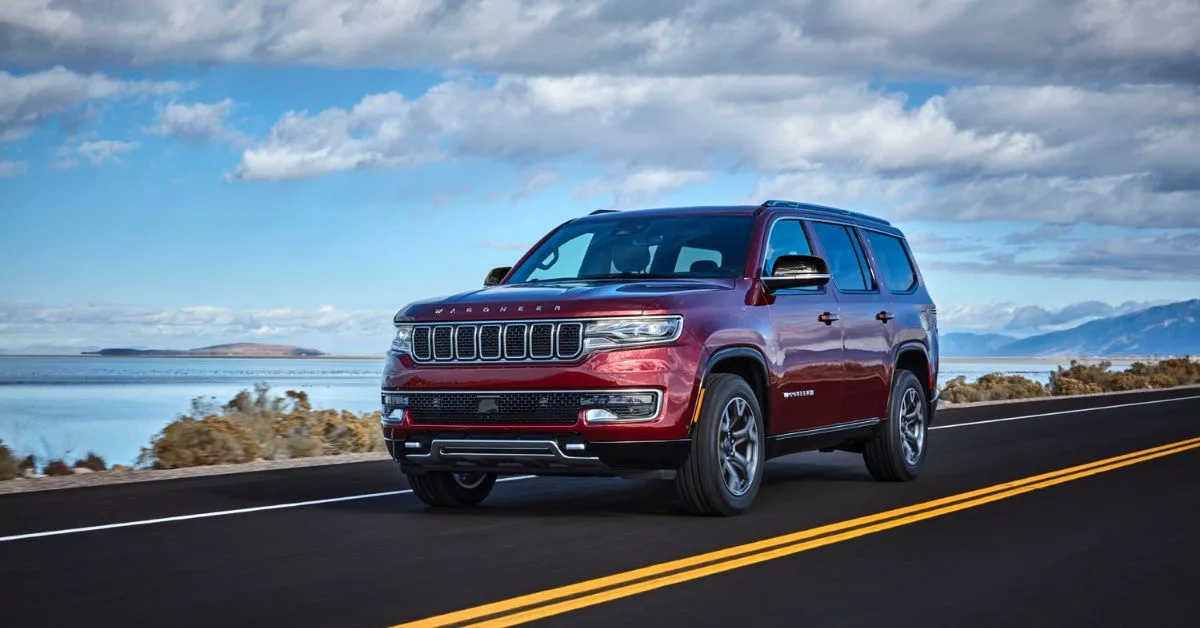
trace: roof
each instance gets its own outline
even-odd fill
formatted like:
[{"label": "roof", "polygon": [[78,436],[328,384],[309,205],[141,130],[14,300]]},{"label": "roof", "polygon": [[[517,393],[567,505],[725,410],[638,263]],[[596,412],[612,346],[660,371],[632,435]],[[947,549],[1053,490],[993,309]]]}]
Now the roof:
[{"label": "roof", "polygon": [[575,220],[603,219],[614,214],[622,215],[635,214],[639,216],[674,216],[696,214],[752,215],[767,210],[780,211],[810,217],[835,217],[858,225],[872,227],[899,235],[899,231],[888,221],[873,215],[832,207],[809,203],[783,200],[768,200],[760,205],[731,205],[697,206],[650,208],[626,210],[597,210],[586,216]]}]

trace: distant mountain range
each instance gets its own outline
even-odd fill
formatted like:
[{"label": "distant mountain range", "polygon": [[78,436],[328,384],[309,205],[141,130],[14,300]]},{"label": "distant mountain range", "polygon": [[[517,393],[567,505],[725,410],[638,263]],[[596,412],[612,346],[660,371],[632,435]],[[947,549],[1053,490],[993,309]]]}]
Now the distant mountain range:
[{"label": "distant mountain range", "polygon": [[119,348],[108,348],[95,351],[84,351],[82,355],[119,356],[176,357],[278,357],[282,358],[323,356],[327,354],[318,350],[287,345],[281,345],[250,343],[232,343],[185,350],[166,350]]},{"label": "distant mountain range", "polygon": [[941,355],[955,357],[1052,357],[1065,356],[1094,357],[1200,355],[1200,298],[1187,301],[1154,307],[1134,313],[1092,321],[1071,329],[1022,338],[1018,338],[997,334],[945,333],[940,336]]}]

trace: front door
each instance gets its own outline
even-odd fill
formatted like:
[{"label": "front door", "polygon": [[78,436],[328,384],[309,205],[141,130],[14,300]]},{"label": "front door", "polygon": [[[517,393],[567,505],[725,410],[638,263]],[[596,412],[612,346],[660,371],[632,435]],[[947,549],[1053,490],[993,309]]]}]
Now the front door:
[{"label": "front door", "polygon": [[844,416],[847,421],[886,417],[890,386],[888,361],[892,329],[886,316],[880,317],[880,312],[891,309],[880,304],[886,303],[855,228],[844,225],[814,221],[812,226],[831,271],[831,284],[841,306],[845,363],[842,390]]},{"label": "front door", "polygon": [[[840,384],[843,372],[843,331],[838,304],[830,287],[804,287],[778,290],[770,297],[773,301],[769,306],[773,342],[768,343],[778,383],[773,392],[770,434],[775,436],[843,422],[844,410]],[[813,249],[802,222],[797,219],[781,218],[770,226],[763,273],[768,273],[780,255],[813,255]]]}]

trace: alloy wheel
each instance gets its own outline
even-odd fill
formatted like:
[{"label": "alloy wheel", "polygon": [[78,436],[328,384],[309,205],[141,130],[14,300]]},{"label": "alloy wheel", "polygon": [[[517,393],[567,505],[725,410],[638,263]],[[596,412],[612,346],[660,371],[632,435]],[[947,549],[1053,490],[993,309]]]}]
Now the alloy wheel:
[{"label": "alloy wheel", "polygon": [[727,403],[721,415],[720,432],[717,445],[723,480],[728,491],[736,496],[744,495],[752,486],[761,458],[761,436],[757,420],[751,407],[747,400],[739,396],[732,399]]}]

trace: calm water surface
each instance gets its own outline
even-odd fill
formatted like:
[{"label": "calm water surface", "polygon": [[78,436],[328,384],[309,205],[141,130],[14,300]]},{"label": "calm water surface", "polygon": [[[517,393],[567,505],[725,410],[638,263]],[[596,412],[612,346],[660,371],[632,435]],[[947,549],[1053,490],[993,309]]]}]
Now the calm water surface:
[{"label": "calm water surface", "polygon": [[[266,382],[277,395],[289,389],[307,391],[315,407],[367,412],[377,410],[382,359],[334,360],[182,358],[28,358],[0,357],[0,439],[18,451],[46,456],[79,456],[91,449],[111,463],[131,464],[151,437],[177,416],[189,412],[191,399],[210,396],[223,403],[258,382]],[[970,381],[990,372],[1016,373],[1045,383],[1055,366],[1017,361],[980,363],[946,361],[942,366],[941,382],[961,374]]]}]

